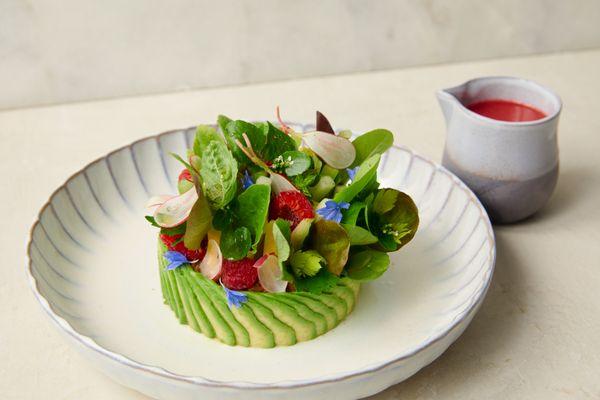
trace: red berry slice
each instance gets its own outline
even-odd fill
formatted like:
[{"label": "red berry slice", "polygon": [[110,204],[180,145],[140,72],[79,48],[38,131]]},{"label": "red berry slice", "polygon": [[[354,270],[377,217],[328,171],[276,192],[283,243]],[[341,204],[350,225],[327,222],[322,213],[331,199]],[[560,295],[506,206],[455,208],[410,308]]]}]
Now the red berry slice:
[{"label": "red berry slice", "polygon": [[221,272],[221,281],[223,285],[232,290],[246,290],[252,288],[256,283],[258,279],[258,274],[257,270],[254,266],[254,260],[250,258],[246,258],[241,260],[230,260],[224,259]]},{"label": "red berry slice", "polygon": [[287,191],[277,194],[271,203],[269,217],[272,220],[279,218],[285,219],[291,222],[291,228],[294,229],[303,219],[314,218],[315,214],[311,203],[302,193],[294,191]]},{"label": "red berry slice", "polygon": [[170,251],[176,251],[184,254],[189,261],[201,261],[204,257],[206,253],[206,247],[204,246],[199,249],[195,250],[191,250],[185,247],[181,234],[176,235],[172,235],[160,234],[160,238]]},{"label": "red berry slice", "polygon": [[178,178],[178,182],[181,182],[182,180],[186,180],[190,182],[193,182],[193,179],[190,171],[186,168],[182,170]]}]

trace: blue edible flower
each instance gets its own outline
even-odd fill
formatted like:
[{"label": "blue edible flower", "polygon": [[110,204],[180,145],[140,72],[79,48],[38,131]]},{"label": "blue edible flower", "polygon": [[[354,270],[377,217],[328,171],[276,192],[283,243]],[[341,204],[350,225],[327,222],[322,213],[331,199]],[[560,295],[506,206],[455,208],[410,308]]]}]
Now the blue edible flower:
[{"label": "blue edible flower", "polygon": [[350,208],[350,204],[346,202],[336,202],[332,200],[327,200],[324,207],[317,210],[316,212],[323,218],[327,220],[331,220],[340,223],[342,219],[342,214],[341,210]]},{"label": "blue edible flower", "polygon": [[358,172],[359,166],[354,167],[356,168],[347,168],[346,171],[351,181],[353,181],[357,172]]},{"label": "blue edible flower", "polygon": [[221,281],[221,286],[222,286],[224,291],[225,291],[226,296],[229,307],[234,306],[237,308],[241,307],[242,304],[247,302],[247,295],[241,292],[233,290],[231,290],[224,286],[222,282]]},{"label": "blue edible flower", "polygon": [[165,270],[173,270],[185,264],[189,263],[189,261],[185,255],[177,251],[168,251],[164,253],[164,258],[170,263],[166,266]]},{"label": "blue edible flower", "polygon": [[244,190],[251,186],[254,183],[250,175],[246,169],[242,178],[242,185]]}]

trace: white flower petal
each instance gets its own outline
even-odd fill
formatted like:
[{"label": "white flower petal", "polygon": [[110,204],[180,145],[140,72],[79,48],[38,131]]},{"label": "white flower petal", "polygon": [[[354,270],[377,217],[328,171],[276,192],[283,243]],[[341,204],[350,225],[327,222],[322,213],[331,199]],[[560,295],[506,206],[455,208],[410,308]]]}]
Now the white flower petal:
[{"label": "white flower petal", "polygon": [[198,197],[197,191],[192,189],[185,192],[166,201],[155,210],[154,217],[157,224],[162,227],[168,228],[176,226],[184,222],[189,216],[191,210]]},{"label": "white flower petal", "polygon": [[293,185],[283,176],[279,174],[273,172],[269,175],[271,175],[271,186],[274,194],[277,195],[282,192],[293,191],[298,192],[298,189]]},{"label": "white flower petal", "polygon": [[264,261],[258,270],[259,281],[263,288],[268,292],[274,293],[281,292],[285,292],[287,287],[288,282],[281,279],[282,275],[282,272],[279,265],[277,257],[274,255],[269,255]]},{"label": "white flower petal", "polygon": [[164,203],[174,197],[176,197],[173,195],[157,195],[159,196],[154,196],[149,199],[145,205],[147,214],[149,215],[153,215],[156,209]]},{"label": "white flower petal", "polygon": [[211,239],[208,243],[206,255],[202,261],[199,266],[200,272],[208,279],[215,280],[220,276],[222,267],[222,254],[219,245],[216,240]]},{"label": "white flower petal", "polygon": [[304,143],[330,166],[337,169],[343,169],[349,167],[354,161],[356,156],[356,152],[353,144],[348,139],[325,132],[317,131],[305,133],[302,137]]}]

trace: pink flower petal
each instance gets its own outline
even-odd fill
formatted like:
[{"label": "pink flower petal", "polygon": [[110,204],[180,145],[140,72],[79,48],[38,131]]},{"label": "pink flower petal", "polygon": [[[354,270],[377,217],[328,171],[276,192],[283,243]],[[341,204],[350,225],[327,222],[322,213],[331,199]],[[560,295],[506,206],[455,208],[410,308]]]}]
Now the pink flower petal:
[{"label": "pink flower petal", "polygon": [[281,279],[282,275],[282,272],[279,265],[277,257],[274,255],[269,255],[258,270],[258,276],[261,286],[268,292],[274,293],[281,292],[285,292],[287,287],[288,282]]},{"label": "pink flower petal", "polygon": [[191,189],[180,195],[174,197],[166,201],[155,210],[154,217],[157,224],[162,227],[169,228],[179,225],[186,221],[194,204],[198,198],[197,190]]},{"label": "pink flower petal", "polygon": [[339,169],[343,169],[348,167],[353,163],[356,156],[356,152],[353,144],[348,139],[325,132],[317,131],[305,133],[302,137],[304,143],[329,165],[334,168]]}]

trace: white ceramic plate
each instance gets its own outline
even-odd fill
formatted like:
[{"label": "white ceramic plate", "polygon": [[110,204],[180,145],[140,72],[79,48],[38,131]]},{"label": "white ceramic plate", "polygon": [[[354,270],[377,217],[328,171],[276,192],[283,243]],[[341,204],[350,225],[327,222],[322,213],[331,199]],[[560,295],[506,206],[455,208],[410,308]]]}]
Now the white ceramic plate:
[{"label": "white ceramic plate", "polygon": [[143,139],[91,163],[55,191],[34,224],[28,249],[30,282],[36,297],[46,312],[75,347],[98,368],[118,382],[158,399],[216,399],[253,398],[352,399],[371,395],[407,378],[435,359],[463,332],[481,303],[492,276],[495,254],[493,233],[487,214],[469,189],[444,168],[404,148],[393,147],[382,159],[378,176],[383,187],[392,187],[408,192],[415,200],[420,210],[421,226],[414,240],[399,252],[391,253],[392,265],[381,279],[363,285],[356,308],[346,320],[330,332],[314,340],[283,348],[261,349],[230,347],[209,339],[180,324],[162,300],[156,262],[156,232],[143,218],[144,203],[150,195],[173,192],[181,165],[167,153],[183,154],[193,141],[194,129],[190,128]]}]

